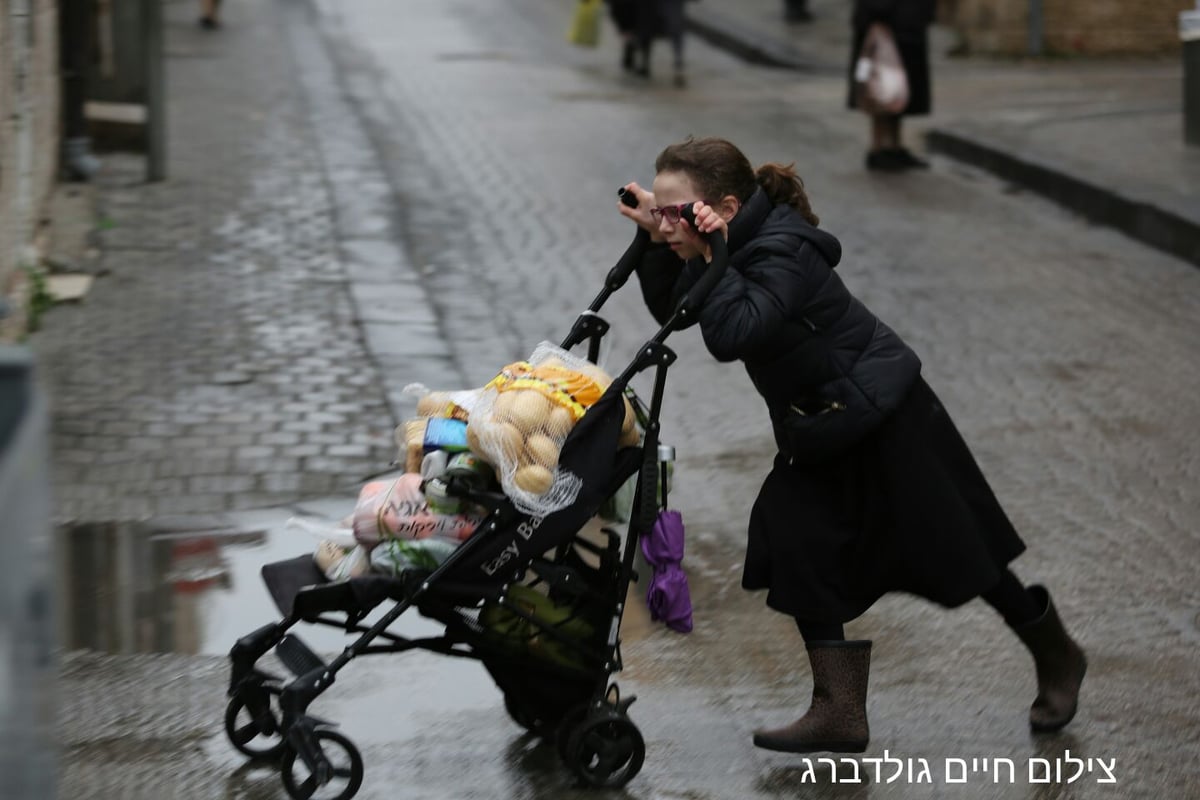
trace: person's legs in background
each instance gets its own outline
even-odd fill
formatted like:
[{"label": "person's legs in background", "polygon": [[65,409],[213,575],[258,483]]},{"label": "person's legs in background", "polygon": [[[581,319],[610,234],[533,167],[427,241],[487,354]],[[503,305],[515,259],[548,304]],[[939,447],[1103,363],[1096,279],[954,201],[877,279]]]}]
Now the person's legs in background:
[{"label": "person's legs in background", "polygon": [[671,41],[674,60],[674,85],[679,88],[686,87],[686,79],[684,63],[684,46],[685,24],[683,0],[666,0],[664,11],[666,16],[665,26]]},{"label": "person's legs in background", "polygon": [[929,163],[917,157],[902,144],[901,125],[902,116],[898,115],[871,115],[871,145],[866,158],[867,169],[883,171],[900,171],[908,169],[927,169]]},{"label": "person's legs in background", "polygon": [[804,23],[812,21],[813,16],[808,7],[809,0],[785,0],[785,6],[784,13],[785,21],[791,23]]},{"label": "person's legs in background", "polygon": [[200,0],[201,12],[199,23],[203,28],[210,30],[217,28],[220,24],[219,17],[219,10],[220,0]]}]

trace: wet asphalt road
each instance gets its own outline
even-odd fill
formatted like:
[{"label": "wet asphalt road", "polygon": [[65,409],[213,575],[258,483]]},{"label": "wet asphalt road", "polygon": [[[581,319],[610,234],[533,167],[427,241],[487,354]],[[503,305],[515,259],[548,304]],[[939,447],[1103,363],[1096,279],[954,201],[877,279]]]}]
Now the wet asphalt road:
[{"label": "wet asphalt road", "polygon": [[[843,240],[843,280],[922,354],[926,369],[1030,547],[1014,566],[1024,581],[1046,583],[1091,661],[1079,718],[1062,735],[1031,739],[1024,719],[1034,688],[1030,659],[990,610],[978,602],[948,613],[906,597],[888,597],[848,629],[849,636],[874,639],[870,749],[860,761],[864,783],[839,783],[827,763],[810,774],[801,758],[755,751],[748,740],[754,726],[791,719],[804,709],[810,679],[795,629],[738,587],[744,520],[771,457],[769,429],[744,375],[709,358],[695,333],[678,336],[663,435],[679,450],[674,504],[685,514],[696,631],[683,637],[630,620],[621,686],[640,695],[631,713],[647,740],[647,765],[623,793],[596,794],[574,790],[549,749],[519,732],[479,667],[416,653],[352,665],[312,711],[340,722],[367,759],[362,798],[595,797],[679,800],[796,797],[957,797],[1008,798],[1200,796],[1195,744],[1200,738],[1198,539],[1200,271],[945,160],[927,174],[882,178],[861,170],[864,121],[841,109],[841,80],[751,69],[693,39],[689,88],[679,92],[661,77],[644,86],[620,74],[612,35],[597,52],[574,49],[563,40],[571,6],[551,0],[411,0],[400,14],[390,0],[349,0],[275,7],[318,128],[332,185],[354,186],[334,156],[352,138],[322,111],[348,108],[385,171],[387,184],[340,199],[339,211],[361,220],[384,218],[426,300],[456,388],[476,385],[542,339],[557,339],[592,295],[631,234],[613,208],[615,188],[628,180],[651,181],[654,154],[689,133],[728,135],[755,161],[796,159],[823,225]],[[272,771],[243,767],[218,730],[224,703],[221,631],[253,628],[272,612],[253,576],[257,563],[293,553],[283,526],[295,507],[234,514],[237,524],[263,538],[230,543],[222,553],[232,586],[206,586],[193,613],[209,633],[169,643],[189,655],[125,657],[72,653],[63,667],[64,797],[283,798]],[[614,328],[607,363],[618,366],[654,328],[632,288],[605,307]],[[1083,777],[1038,783],[1042,758],[1052,765],[1084,758]],[[1017,771],[1012,784],[978,768],[980,759],[1011,758]],[[892,781],[891,761],[877,778],[870,760],[887,756],[913,768]],[[953,785],[946,759],[965,758],[969,781]],[[1116,785],[1101,784],[1100,759],[1115,775]],[[383,354],[382,367],[401,369],[405,359]],[[337,515],[337,497],[319,510]],[[98,673],[110,691],[92,691]]]}]

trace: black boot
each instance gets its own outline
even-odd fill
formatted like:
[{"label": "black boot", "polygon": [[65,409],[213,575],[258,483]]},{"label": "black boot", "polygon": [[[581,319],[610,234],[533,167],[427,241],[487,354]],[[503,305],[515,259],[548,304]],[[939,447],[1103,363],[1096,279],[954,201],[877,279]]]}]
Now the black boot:
[{"label": "black boot", "polygon": [[1059,730],[1071,721],[1077,710],[1079,690],[1086,671],[1087,663],[1083,650],[1065,631],[1047,590],[1041,586],[1032,586],[1027,590],[1044,611],[1032,621],[1013,628],[1034,658],[1039,692],[1030,710],[1030,723],[1033,732],[1051,732]]},{"label": "black boot", "polygon": [[813,689],[811,705],[805,715],[790,725],[778,729],[755,731],[754,745],[769,750],[798,753],[819,752],[864,752],[869,741],[869,728],[865,705],[868,684],[871,641],[814,641],[806,644],[813,675]]},{"label": "black boot", "polygon": [[808,0],[785,0],[785,20],[790,23],[804,23],[811,22],[813,17],[808,8]]}]

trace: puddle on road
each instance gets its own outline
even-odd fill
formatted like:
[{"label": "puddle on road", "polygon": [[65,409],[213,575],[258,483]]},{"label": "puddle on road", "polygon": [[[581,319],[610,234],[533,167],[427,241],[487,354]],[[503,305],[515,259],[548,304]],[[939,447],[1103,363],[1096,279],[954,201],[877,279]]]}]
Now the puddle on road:
[{"label": "puddle on road", "polygon": [[[58,605],[60,641],[67,649],[89,649],[111,653],[167,653],[226,655],[238,637],[281,617],[259,573],[264,564],[311,552],[317,542],[286,527],[287,514],[279,513],[279,520],[245,529],[161,530],[135,523],[80,525],[58,530]],[[296,630],[318,652],[338,652],[352,640],[338,629],[301,625]],[[400,618],[392,629],[405,635],[427,635],[437,627],[413,612]]]}]

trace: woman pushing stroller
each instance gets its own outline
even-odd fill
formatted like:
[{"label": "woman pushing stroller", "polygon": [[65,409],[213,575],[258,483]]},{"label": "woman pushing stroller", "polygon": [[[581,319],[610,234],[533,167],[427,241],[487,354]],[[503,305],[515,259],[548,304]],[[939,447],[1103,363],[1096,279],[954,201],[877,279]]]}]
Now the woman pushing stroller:
[{"label": "woman pushing stroller", "polygon": [[[866,705],[871,641],[846,641],[843,625],[861,615],[888,591],[910,592],[950,608],[980,596],[997,611],[1032,655],[1039,689],[1029,716],[1034,732],[1058,731],[1073,718],[1087,663],[1082,650],[1065,630],[1046,588],[1023,586],[1008,564],[1026,549],[938,397],[922,378],[920,360],[904,341],[849,292],[834,269],[842,255],[839,241],[821,228],[794,167],[768,163],[755,170],[742,152],[726,139],[690,138],[660,152],[651,191],[631,182],[624,188],[638,199],[636,208],[618,202],[618,211],[648,231],[653,242],[637,270],[646,305],[662,323],[711,258],[706,236],[724,236],[729,244],[730,266],[696,315],[704,343],[718,361],[741,361],[766,405],[779,451],[751,511],[742,586],[750,590],[767,589],[766,605],[795,619],[811,665],[813,688],[809,711],[788,726],[754,732],[755,746],[787,752],[862,752],[870,741]],[[696,230],[679,215],[686,207],[695,212]]]}]

